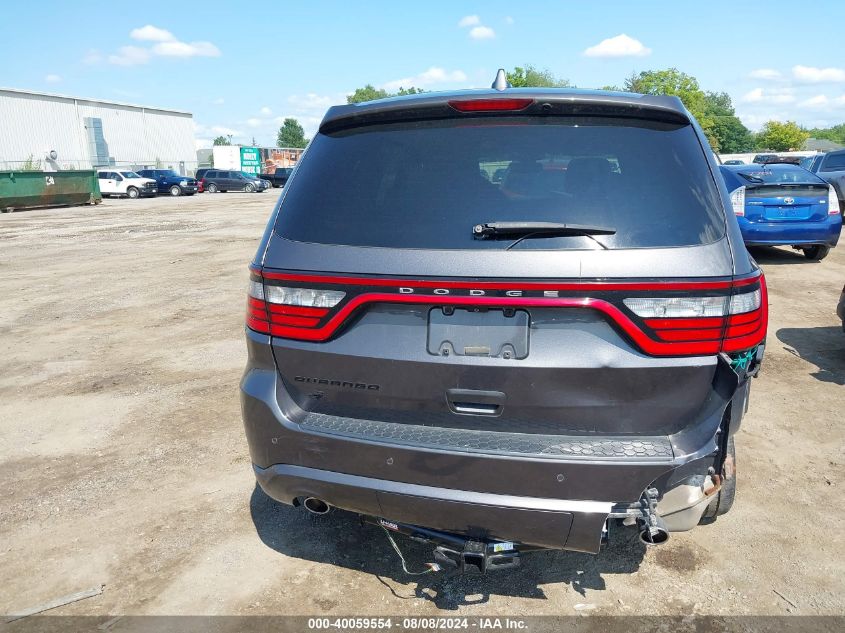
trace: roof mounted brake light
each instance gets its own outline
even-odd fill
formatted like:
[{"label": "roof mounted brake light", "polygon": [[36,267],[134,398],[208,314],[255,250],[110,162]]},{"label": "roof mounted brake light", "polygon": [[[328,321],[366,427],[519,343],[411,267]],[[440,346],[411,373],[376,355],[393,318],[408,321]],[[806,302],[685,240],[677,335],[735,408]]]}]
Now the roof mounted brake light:
[{"label": "roof mounted brake light", "polygon": [[509,111],[522,111],[535,102],[529,98],[492,98],[487,99],[450,100],[448,103],[454,109],[460,112],[486,112]]}]

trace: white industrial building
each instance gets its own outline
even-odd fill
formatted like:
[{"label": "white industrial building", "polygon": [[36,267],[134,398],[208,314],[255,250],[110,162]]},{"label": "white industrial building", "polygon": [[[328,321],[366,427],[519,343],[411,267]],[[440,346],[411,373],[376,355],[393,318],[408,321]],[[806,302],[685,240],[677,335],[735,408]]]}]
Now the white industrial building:
[{"label": "white industrial building", "polygon": [[192,113],[115,102],[4,88],[0,88],[0,170],[31,168],[50,170],[94,168],[111,165],[132,168],[152,167],[169,168],[186,175],[192,174],[197,167]]}]

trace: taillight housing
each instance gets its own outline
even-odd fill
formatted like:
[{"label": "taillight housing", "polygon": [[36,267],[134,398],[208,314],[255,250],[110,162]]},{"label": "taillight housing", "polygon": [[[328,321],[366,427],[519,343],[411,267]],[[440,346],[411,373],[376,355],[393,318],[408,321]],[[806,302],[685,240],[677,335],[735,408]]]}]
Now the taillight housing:
[{"label": "taillight housing", "polygon": [[832,185],[829,185],[828,202],[828,215],[837,215],[841,213],[838,196],[835,189]]},{"label": "taillight housing", "polygon": [[345,293],[341,291],[303,288],[295,288],[273,285],[265,286],[260,279],[251,279],[249,284],[247,314],[247,326],[254,330],[262,333],[283,336],[293,333],[295,339],[296,329],[307,329],[316,327],[332,308],[344,298]]},{"label": "taillight housing", "polygon": [[716,294],[712,296],[650,297],[627,298],[623,300],[624,305],[642,320],[645,331],[658,340],[677,343],[676,351],[685,354],[701,353],[734,352],[752,348],[759,344],[765,339],[767,324],[767,298],[765,280],[762,274],[757,277],[742,281],[732,287],[730,294]]},{"label": "taillight housing", "polygon": [[746,186],[741,186],[730,193],[730,198],[733,211],[736,216],[745,216],[745,198]]}]

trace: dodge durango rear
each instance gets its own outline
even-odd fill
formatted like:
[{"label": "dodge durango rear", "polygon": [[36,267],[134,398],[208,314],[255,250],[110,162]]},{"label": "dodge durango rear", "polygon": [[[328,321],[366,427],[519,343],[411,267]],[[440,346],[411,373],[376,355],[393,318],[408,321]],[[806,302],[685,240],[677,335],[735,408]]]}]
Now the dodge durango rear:
[{"label": "dodge durango rear", "polygon": [[637,529],[645,542],[654,545],[730,510],[736,490],[734,439],[747,405],[750,383],[762,361],[767,323],[767,289],[762,273],[746,251],[728,193],[697,123],[676,98],[575,90],[506,88],[499,82],[493,89],[416,95],[331,108],[283,192],[250,269],[246,323],[249,359],[241,384],[243,418],[257,481],[270,498],[320,514],[333,507],[356,513],[387,530],[430,541],[439,566],[483,570],[515,566],[521,553],[538,547],[597,552],[611,529]]}]

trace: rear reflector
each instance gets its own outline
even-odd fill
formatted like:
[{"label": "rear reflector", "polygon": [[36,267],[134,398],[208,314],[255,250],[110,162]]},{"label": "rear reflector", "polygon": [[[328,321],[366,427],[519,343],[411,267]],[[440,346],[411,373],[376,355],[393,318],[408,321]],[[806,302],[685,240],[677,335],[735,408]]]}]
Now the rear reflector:
[{"label": "rear reflector", "polygon": [[520,98],[500,98],[498,99],[483,99],[461,100],[453,100],[448,102],[451,107],[456,110],[462,112],[486,112],[509,111],[519,111],[523,110],[533,103],[533,99]]}]

